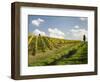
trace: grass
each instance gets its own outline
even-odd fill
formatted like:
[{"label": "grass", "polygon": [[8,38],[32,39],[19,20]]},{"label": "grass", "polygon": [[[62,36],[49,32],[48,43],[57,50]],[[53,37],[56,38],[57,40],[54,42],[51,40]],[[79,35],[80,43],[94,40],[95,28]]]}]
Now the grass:
[{"label": "grass", "polygon": [[[60,64],[87,64],[88,63],[87,58],[87,53],[88,55],[87,50],[87,43],[83,43],[81,47],[80,45],[78,49],[77,47],[77,52],[70,57],[68,58],[63,58],[63,59],[59,61],[55,61],[57,62],[55,63],[59,65]],[[73,50],[74,50],[74,49],[73,48]]]},{"label": "grass", "polygon": [[[29,40],[29,44],[30,42],[28,53],[29,51],[28,56],[28,66],[41,66],[56,65],[60,65],[75,64],[86,64],[88,62],[87,59],[87,46],[88,48],[87,42],[86,42],[71,40],[58,39],[46,37],[38,36],[36,39],[35,35],[33,38],[33,36],[31,37],[30,35]],[[33,52],[34,54],[34,55],[32,54]]]}]

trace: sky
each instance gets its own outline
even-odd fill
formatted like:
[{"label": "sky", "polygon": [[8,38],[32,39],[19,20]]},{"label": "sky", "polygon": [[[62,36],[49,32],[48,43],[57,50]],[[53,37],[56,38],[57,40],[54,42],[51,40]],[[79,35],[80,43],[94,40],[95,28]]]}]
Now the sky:
[{"label": "sky", "polygon": [[33,34],[37,35],[41,34],[43,36],[47,36],[55,38],[65,39],[74,40],[82,40],[84,34],[85,34],[87,38],[88,26],[88,18],[86,17],[79,17],[63,16],[54,16],[38,15],[28,15],[28,31],[29,33],[33,33]]}]

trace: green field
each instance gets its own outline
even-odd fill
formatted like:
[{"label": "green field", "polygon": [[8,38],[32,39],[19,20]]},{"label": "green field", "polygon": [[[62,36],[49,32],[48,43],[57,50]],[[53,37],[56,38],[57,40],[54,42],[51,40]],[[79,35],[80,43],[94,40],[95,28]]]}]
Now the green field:
[{"label": "green field", "polygon": [[88,52],[87,54],[88,49],[87,51],[88,47],[87,42],[82,41],[78,40],[68,40],[62,39],[52,38],[44,36],[39,35],[37,36],[33,35],[29,35],[28,38],[28,66],[42,66],[57,65],[65,65],[80,64],[86,64],[88,63],[87,58],[87,57]]}]

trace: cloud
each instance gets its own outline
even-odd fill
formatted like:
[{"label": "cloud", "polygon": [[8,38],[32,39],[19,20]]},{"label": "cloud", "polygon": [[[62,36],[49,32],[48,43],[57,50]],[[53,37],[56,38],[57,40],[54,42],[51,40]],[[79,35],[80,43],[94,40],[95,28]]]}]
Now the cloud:
[{"label": "cloud", "polygon": [[65,34],[63,32],[56,28],[48,28],[49,34],[50,32],[49,36],[51,37],[64,39]]},{"label": "cloud", "polygon": [[34,33],[32,34],[39,35],[39,34],[45,36],[46,35],[45,32],[38,30],[40,29],[36,29],[32,32]]},{"label": "cloud", "polygon": [[83,29],[79,28],[81,29],[76,29],[74,28],[70,30],[71,39],[79,40],[83,40],[83,36],[85,33],[86,37],[88,36],[87,33],[88,35],[87,30]]},{"label": "cloud", "polygon": [[44,20],[40,18],[34,20],[32,20],[32,24],[38,27],[40,24],[44,22]]},{"label": "cloud", "polygon": [[81,28],[77,25],[75,26],[73,27],[77,29]]},{"label": "cloud", "polygon": [[85,21],[87,19],[84,17],[80,17],[81,22],[82,21]]},{"label": "cloud", "polygon": [[84,28],[80,28],[80,26],[79,25],[75,25],[72,29],[69,29],[66,33],[66,37],[65,35],[66,39],[75,40],[83,40],[83,35],[85,35],[88,40],[88,31]]}]

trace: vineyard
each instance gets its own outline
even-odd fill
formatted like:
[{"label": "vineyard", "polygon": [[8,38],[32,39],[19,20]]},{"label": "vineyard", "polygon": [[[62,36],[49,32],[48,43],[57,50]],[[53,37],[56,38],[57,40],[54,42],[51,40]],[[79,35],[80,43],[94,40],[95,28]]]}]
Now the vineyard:
[{"label": "vineyard", "polygon": [[68,40],[62,39],[52,38],[45,36],[38,35],[38,36],[31,34],[33,35],[29,35],[28,38],[28,66],[41,66],[56,65],[66,65],[71,64],[69,65],[74,64],[86,64],[88,62],[87,59],[87,53],[88,55],[87,50],[88,52],[87,48],[88,50],[87,46],[88,48],[87,42],[82,41],[78,40]]}]

